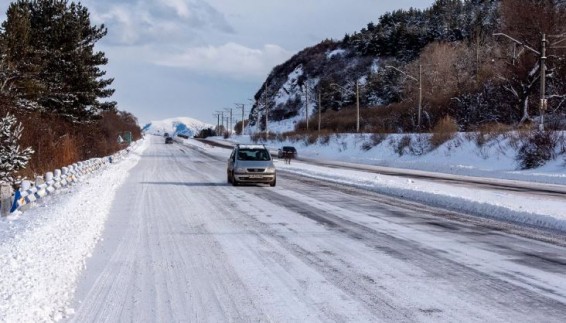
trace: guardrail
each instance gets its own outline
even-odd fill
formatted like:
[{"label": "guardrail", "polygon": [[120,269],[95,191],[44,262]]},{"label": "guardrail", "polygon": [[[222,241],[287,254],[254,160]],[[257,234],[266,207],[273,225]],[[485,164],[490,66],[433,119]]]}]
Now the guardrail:
[{"label": "guardrail", "polygon": [[11,193],[1,199],[2,216],[8,215],[8,205],[10,205],[9,210],[9,214],[19,210],[25,210],[29,205],[46,196],[54,193],[58,190],[78,182],[80,178],[97,170],[107,164],[115,163],[123,159],[131,151],[131,146],[110,156],[102,158],[94,158],[86,161],[78,162],[60,169],[56,169],[52,172],[47,172],[45,175],[36,177],[35,181],[26,180],[22,181],[18,190],[11,197]]}]

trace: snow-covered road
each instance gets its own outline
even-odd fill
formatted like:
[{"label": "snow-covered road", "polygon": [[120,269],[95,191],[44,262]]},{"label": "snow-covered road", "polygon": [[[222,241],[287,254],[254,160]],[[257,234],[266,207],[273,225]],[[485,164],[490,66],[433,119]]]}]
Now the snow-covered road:
[{"label": "snow-covered road", "polygon": [[80,280],[69,320],[76,322],[222,322],[226,321],[319,322],[374,322],[378,321],[465,322],[562,322],[566,312],[566,248],[518,237],[487,226],[452,220],[457,214],[385,196],[359,188],[347,187],[318,179],[281,171],[277,187],[257,186],[231,187],[226,182],[225,162],[198,150],[177,144],[165,145],[160,137],[150,137],[151,143],[118,191],[106,223],[103,240],[99,242]]}]

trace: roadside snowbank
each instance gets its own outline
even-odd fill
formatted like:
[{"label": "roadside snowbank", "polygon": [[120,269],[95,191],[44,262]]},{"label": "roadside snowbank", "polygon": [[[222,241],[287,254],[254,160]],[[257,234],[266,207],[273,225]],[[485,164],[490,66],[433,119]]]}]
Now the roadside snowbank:
[{"label": "roadside snowbank", "polygon": [[[91,253],[101,236],[116,190],[128,175],[128,171],[138,163],[140,153],[149,145],[147,139],[120,162],[104,166],[100,171],[81,178],[81,182],[59,191],[55,195],[46,197],[36,203],[34,207],[43,208],[42,212],[27,212],[25,216],[14,215],[0,220],[0,322],[37,322],[56,321],[74,312],[69,306],[78,276],[84,267],[85,260]],[[80,196],[80,199],[73,199],[68,196]]]},{"label": "roadside snowbank", "polygon": [[[313,178],[321,179],[330,182],[363,188],[391,196],[398,197],[483,217],[507,221],[533,227],[566,232],[566,198],[545,196],[519,192],[507,192],[483,188],[459,186],[371,173],[361,171],[317,166],[295,160],[289,165],[276,160],[276,165],[278,169]],[[555,165],[555,168],[547,167],[547,171],[532,172],[524,171],[504,171],[512,162],[512,158],[493,157],[488,162],[472,157],[465,158],[465,153],[456,153],[454,160],[447,156],[437,156],[440,165],[450,165],[450,160],[466,163],[467,167],[459,167],[461,175],[498,175],[500,180],[507,178],[513,179],[517,177],[525,181],[534,176],[538,182],[557,183],[561,185],[566,183],[566,168]],[[299,156],[318,157],[317,159],[343,160],[345,155],[351,157],[350,161],[368,161],[374,153],[368,152],[364,154],[359,148],[361,144],[358,135],[344,136],[343,141],[335,141],[324,145],[294,146],[299,147]],[[185,144],[197,146],[221,157],[228,158],[230,150],[212,147],[193,140],[184,140]],[[246,137],[231,138],[236,142],[246,142]],[[418,159],[413,156],[412,165],[419,167]],[[499,183],[496,176],[490,182]],[[384,153],[381,158],[388,160]],[[270,149],[278,149],[270,144]],[[431,161],[434,157],[425,157]],[[448,170],[439,165],[439,169]],[[485,163],[478,166],[478,161]],[[215,140],[221,141],[224,139],[217,138]],[[493,168],[486,168],[491,164]]]},{"label": "roadside snowbank", "polygon": [[[407,169],[411,169],[467,176],[519,180],[523,181],[566,185],[566,156],[562,155],[548,162],[540,168],[528,170],[519,170],[515,151],[509,138],[498,138],[490,141],[480,146],[466,138],[466,134],[460,134],[455,138],[428,152],[419,155],[409,152],[405,147],[401,155],[395,151],[399,147],[399,143],[405,135],[395,134],[390,135],[381,142],[367,150],[362,149],[363,145],[372,141],[371,134],[341,134],[327,138],[321,137],[315,144],[308,144],[304,140],[298,141],[267,142],[266,146],[272,150],[276,150],[282,146],[296,146],[300,157],[310,158]],[[250,136],[233,136],[227,140],[220,137],[206,138],[222,142],[241,143],[247,143],[251,142]],[[418,149],[420,144],[413,145]]]},{"label": "roadside snowbank", "polygon": [[290,165],[279,162],[277,167],[303,176],[320,179],[335,183],[349,185],[412,201],[420,202],[433,206],[437,206],[494,219],[504,220],[534,227],[566,232],[566,200],[562,198],[543,197],[526,193],[511,193],[492,190],[435,183],[424,180],[409,179],[379,174],[370,174],[361,171],[332,169],[295,162]]},{"label": "roadside snowbank", "polygon": [[[37,322],[56,321],[73,313],[69,303],[78,277],[101,235],[117,189],[128,175],[129,170],[137,164],[140,153],[150,144],[147,139],[122,161],[105,166],[102,171],[86,177],[80,182],[40,201],[34,208],[41,208],[40,212],[27,212],[24,217],[0,218],[0,322]],[[476,215],[506,220],[566,232],[566,199],[561,197],[531,196],[526,193],[469,188],[357,171],[322,167],[294,160],[290,166],[276,160],[277,169],[340,184],[356,186],[386,194],[462,211]],[[517,172],[509,165],[511,158],[487,161],[481,168],[475,160],[463,153],[438,155],[439,164],[451,165],[450,159],[461,161],[465,167],[457,167],[465,176],[471,173],[500,175],[504,178],[516,172],[521,180],[532,176],[542,182],[549,182],[566,177],[564,167],[557,161],[553,170],[549,164],[546,169],[533,172]],[[300,156],[362,162],[378,158],[376,151],[363,152],[360,148],[361,140],[353,135],[342,138],[346,143],[336,140],[324,145],[297,146]],[[227,159],[230,153],[229,149],[217,148],[192,140],[183,140],[184,144],[197,146],[208,153]],[[419,158],[414,158],[410,164],[419,167]],[[280,143],[270,145],[274,149],[279,148]],[[249,138],[243,137],[242,141],[249,142]],[[81,199],[69,199],[72,195]],[[459,158],[450,157],[462,154]],[[390,161],[397,167],[397,162]]]}]

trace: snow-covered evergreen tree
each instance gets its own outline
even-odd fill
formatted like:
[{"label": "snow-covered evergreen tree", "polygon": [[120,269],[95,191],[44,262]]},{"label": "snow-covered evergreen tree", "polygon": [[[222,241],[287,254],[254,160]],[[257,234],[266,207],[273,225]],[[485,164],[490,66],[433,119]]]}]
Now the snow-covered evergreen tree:
[{"label": "snow-covered evergreen tree", "polygon": [[105,78],[106,71],[102,69],[108,62],[104,52],[95,50],[95,44],[107,34],[107,27],[91,25],[89,10],[79,3],[63,0],[19,0],[10,4],[6,15],[7,19],[0,24],[0,94],[9,94],[19,100],[30,101],[40,109],[55,113],[73,122],[88,123],[97,118],[101,112],[116,110],[116,102],[106,100],[115,92],[110,87],[113,82],[113,78]]},{"label": "snow-covered evergreen tree", "polygon": [[16,117],[8,113],[7,115],[0,120],[0,182],[14,184],[14,173],[25,168],[34,151],[30,146],[22,150],[18,143],[23,130],[22,123],[17,121]]}]

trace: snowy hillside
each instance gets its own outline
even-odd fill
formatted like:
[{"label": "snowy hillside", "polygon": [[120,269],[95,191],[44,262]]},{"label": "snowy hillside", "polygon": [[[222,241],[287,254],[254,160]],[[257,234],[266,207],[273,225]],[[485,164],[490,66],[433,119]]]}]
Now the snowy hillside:
[{"label": "snowy hillside", "polygon": [[158,121],[152,121],[148,124],[143,127],[143,132],[151,134],[155,134],[160,135],[164,133],[168,133],[173,136],[178,135],[189,137],[193,137],[199,132],[203,129],[210,128],[214,127],[214,126],[198,120],[186,117],[177,117]]}]

